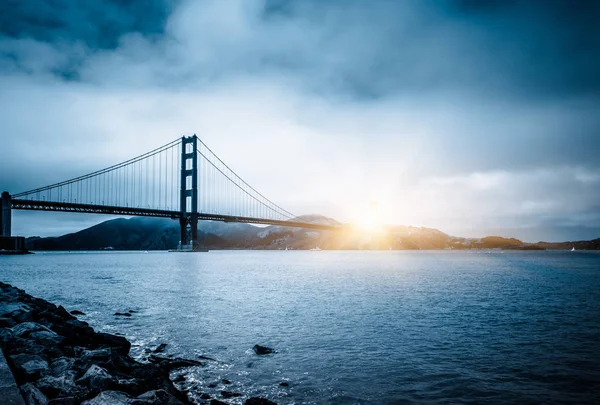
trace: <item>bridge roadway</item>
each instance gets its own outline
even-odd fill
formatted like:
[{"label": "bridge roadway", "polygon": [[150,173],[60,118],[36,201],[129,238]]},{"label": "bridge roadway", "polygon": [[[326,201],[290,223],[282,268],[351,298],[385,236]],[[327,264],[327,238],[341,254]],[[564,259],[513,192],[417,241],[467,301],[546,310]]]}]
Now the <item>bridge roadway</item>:
[{"label": "bridge roadway", "polygon": [[[161,217],[175,219],[179,219],[182,215],[180,211],[165,210],[145,208],[124,207],[75,203],[44,201],[21,199],[12,199],[12,209],[46,211],[69,212],[134,216]],[[225,222],[232,222],[304,228],[318,230],[335,231],[343,229],[343,225],[334,225],[316,224],[298,221],[265,219],[260,218],[199,213],[197,215],[199,220],[209,220]]]}]

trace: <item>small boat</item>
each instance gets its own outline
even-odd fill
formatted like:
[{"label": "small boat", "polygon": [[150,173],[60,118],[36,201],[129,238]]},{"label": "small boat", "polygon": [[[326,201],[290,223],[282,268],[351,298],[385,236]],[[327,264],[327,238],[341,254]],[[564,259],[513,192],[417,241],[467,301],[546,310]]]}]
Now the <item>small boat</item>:
[{"label": "small boat", "polygon": [[321,251],[321,250],[318,246],[314,248],[311,248],[310,251]]},{"label": "small boat", "polygon": [[576,250],[573,246],[571,250],[571,251],[575,251]]}]

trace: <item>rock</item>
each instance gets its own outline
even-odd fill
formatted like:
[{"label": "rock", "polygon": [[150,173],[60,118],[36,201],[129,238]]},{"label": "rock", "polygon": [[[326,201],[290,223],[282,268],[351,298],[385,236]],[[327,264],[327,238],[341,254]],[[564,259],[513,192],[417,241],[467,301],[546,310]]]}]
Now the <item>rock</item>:
[{"label": "rock", "polygon": [[23,384],[20,389],[23,397],[27,405],[48,405],[48,398],[37,388],[31,383]]},{"label": "rock", "polygon": [[110,346],[118,352],[124,355],[128,355],[131,347],[131,343],[124,337],[99,332],[95,334],[94,340],[97,344],[102,345]]},{"label": "rock", "polygon": [[200,396],[200,398],[206,400],[211,399],[211,396],[210,395],[206,393],[202,393]]},{"label": "rock", "polygon": [[80,358],[83,362],[87,363],[98,362],[104,362],[108,361],[111,357],[112,352],[110,348],[105,348],[92,350],[88,350],[80,347],[76,347],[74,351],[75,355]]},{"label": "rock", "polygon": [[167,344],[165,343],[160,343],[153,351],[153,353],[160,353],[164,352],[164,350],[167,346]]},{"label": "rock", "polygon": [[66,326],[67,325],[73,329],[76,333],[86,336],[90,336],[94,334],[94,332],[93,328],[91,328],[87,322],[81,321],[77,319],[71,319],[66,322]]},{"label": "rock", "polygon": [[8,317],[0,317],[0,328],[11,328],[16,324],[14,320],[12,318]]},{"label": "rock", "polygon": [[289,385],[289,383],[285,381],[282,382],[278,384],[283,387],[288,387]]},{"label": "rock", "polygon": [[74,358],[61,357],[52,361],[50,365],[51,371],[53,376],[58,377],[64,374],[68,371],[73,369],[75,360]]},{"label": "rock", "polygon": [[61,305],[57,307],[57,308],[54,312],[56,313],[55,314],[64,320],[70,320],[75,318]]},{"label": "rock", "polygon": [[275,353],[275,350],[271,348],[263,346],[261,346],[257,344],[253,348],[254,352],[258,355],[264,355],[268,354]]},{"label": "rock", "polygon": [[51,399],[49,400],[48,405],[79,405],[81,401],[81,398],[75,397],[59,397],[61,398],[57,398]]},{"label": "rock", "polygon": [[245,401],[244,405],[277,405],[276,403],[264,398],[256,397],[251,397]]},{"label": "rock", "polygon": [[111,376],[104,368],[100,367],[93,363],[88,369],[83,376],[76,381],[77,384],[86,386],[93,391],[100,391],[113,388],[117,383],[115,377]]},{"label": "rock", "polygon": [[182,382],[185,382],[185,376],[184,374],[180,374],[172,381],[180,383]]},{"label": "rock", "polygon": [[22,378],[26,381],[31,381],[50,373],[50,369],[47,362],[44,359],[37,355],[27,354],[10,355],[9,357],[13,364],[17,372],[17,383],[19,378]]},{"label": "rock", "polygon": [[218,384],[216,383],[210,383],[206,386],[209,388],[216,388]]},{"label": "rock", "polygon": [[14,318],[14,314],[18,312],[30,312],[32,308],[25,304],[18,302],[0,302],[0,317],[5,317]]},{"label": "rock", "polygon": [[114,391],[103,391],[93,398],[89,400],[82,402],[81,405],[132,405],[133,403],[132,399],[128,396],[120,392]]},{"label": "rock", "polygon": [[227,379],[222,379],[223,384],[229,385],[230,383],[231,385],[231,381]]},{"label": "rock", "polygon": [[183,405],[183,403],[173,396],[164,390],[154,390],[144,393],[136,398],[148,402],[144,402],[150,405]]},{"label": "rock", "polygon": [[228,403],[215,399],[211,399],[210,404],[211,405],[229,405]]},{"label": "rock", "polygon": [[38,344],[45,346],[52,346],[56,347],[60,346],[64,339],[63,337],[56,334],[55,332],[49,330],[47,331],[40,331],[34,332],[29,335],[29,340],[31,340]]},{"label": "rock", "polygon": [[76,373],[73,371],[67,371],[62,375],[57,377],[53,376],[46,376],[38,380],[35,384],[43,393],[49,397],[54,398],[58,396],[63,397],[78,397],[82,399],[86,396],[87,390],[75,384],[75,379]]},{"label": "rock", "polygon": [[132,316],[132,314],[127,312],[123,313],[117,312],[113,315],[115,316],[119,316],[130,317]]},{"label": "rock", "polygon": [[130,310],[127,312],[132,313],[136,313],[139,311],[134,310]]},{"label": "rock", "polygon": [[240,397],[241,395],[242,394],[238,393],[227,391],[221,391],[221,395],[225,398],[227,398]]},{"label": "rock", "polygon": [[44,326],[34,322],[23,322],[13,327],[11,330],[14,336],[22,338],[27,338],[31,333],[36,332],[53,332],[48,328]]},{"label": "rock", "polygon": [[73,315],[81,315],[85,316],[86,314],[84,312],[77,310],[72,310],[70,313]]}]

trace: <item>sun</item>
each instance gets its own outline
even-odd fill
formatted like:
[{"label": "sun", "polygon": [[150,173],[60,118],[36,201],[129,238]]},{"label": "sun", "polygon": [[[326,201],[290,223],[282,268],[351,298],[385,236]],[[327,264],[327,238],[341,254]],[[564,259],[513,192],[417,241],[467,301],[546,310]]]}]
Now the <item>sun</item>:
[{"label": "sun", "polygon": [[384,227],[380,214],[379,207],[379,203],[375,201],[371,201],[368,208],[360,213],[356,219],[355,223],[358,229],[364,232],[374,233],[382,231]]}]

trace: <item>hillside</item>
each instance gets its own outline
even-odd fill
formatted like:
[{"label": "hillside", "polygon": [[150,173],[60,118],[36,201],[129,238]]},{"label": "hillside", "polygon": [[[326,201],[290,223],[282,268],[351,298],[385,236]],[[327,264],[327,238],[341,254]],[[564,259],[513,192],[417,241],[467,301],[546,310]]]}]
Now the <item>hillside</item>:
[{"label": "hillside", "polygon": [[[258,249],[279,250],[288,249],[305,250],[318,247],[324,250],[353,250],[357,249],[404,250],[449,249],[455,250],[474,249],[502,249],[525,250],[560,249],[595,250],[600,249],[600,240],[555,243],[539,242],[534,244],[523,242],[517,239],[492,236],[479,239],[454,237],[432,228],[405,226],[392,226],[381,232],[371,234],[348,228],[342,231],[320,231],[308,229],[273,226],[262,227],[240,223],[228,223],[213,221],[200,221],[198,228],[199,243],[209,249]],[[107,221],[81,231],[57,237],[44,238],[32,237],[26,239],[26,247],[31,250],[100,250],[104,249],[127,250],[164,250],[176,248],[179,240],[179,226],[177,221],[161,218],[134,217],[129,219],[121,218]],[[316,215],[296,217],[296,220],[333,225],[341,225],[333,219]]]}]

